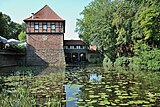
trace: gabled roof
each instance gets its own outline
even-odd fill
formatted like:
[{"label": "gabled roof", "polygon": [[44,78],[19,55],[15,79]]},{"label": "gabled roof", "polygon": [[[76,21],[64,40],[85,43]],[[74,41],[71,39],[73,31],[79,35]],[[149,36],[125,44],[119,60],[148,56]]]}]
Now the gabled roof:
[{"label": "gabled roof", "polygon": [[47,5],[44,6],[44,7],[34,14],[32,14],[34,15],[28,18],[24,19],[24,21],[37,21],[39,20],[42,21],[40,20],[44,21],[48,21],[46,20],[53,21],[65,21],[60,17]]}]

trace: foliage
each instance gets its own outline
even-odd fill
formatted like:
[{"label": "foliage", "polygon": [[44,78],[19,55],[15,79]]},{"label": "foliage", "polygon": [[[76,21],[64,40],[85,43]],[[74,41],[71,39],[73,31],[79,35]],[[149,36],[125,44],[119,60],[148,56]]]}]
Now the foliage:
[{"label": "foliage", "polygon": [[9,38],[13,38],[18,39],[18,36],[19,34],[22,30],[22,26],[19,24],[12,21],[10,24],[8,29],[11,31],[9,31],[10,35],[9,33]]},{"label": "foliage", "polygon": [[18,39],[22,42],[26,42],[26,33],[22,31],[18,36]]},{"label": "foliage", "polygon": [[91,63],[95,63],[100,64],[102,62],[102,58],[99,56],[95,55],[91,55],[88,59],[89,62]]},{"label": "foliage", "polygon": [[[95,2],[91,2],[89,6],[85,7],[85,8],[81,14],[82,15],[85,17],[82,19],[78,19],[77,23],[77,27],[76,31],[79,33],[81,38],[83,38],[83,40],[88,41],[86,42],[93,45],[97,45],[99,51],[102,51],[104,55],[106,55],[114,62],[116,56],[115,49],[116,46],[115,45],[116,40],[115,37],[114,28],[112,28],[112,21],[113,17],[112,13],[115,11],[115,7],[116,3],[113,4],[112,2],[104,0],[96,0]],[[109,9],[106,9],[107,8]]]},{"label": "foliage", "polygon": [[132,64],[132,58],[126,57],[118,57],[115,62],[114,65],[117,66],[128,67],[131,62]]},{"label": "foliage", "polygon": [[11,95],[7,97],[8,96],[4,94],[6,93],[0,95],[0,99],[4,98],[5,99],[1,102],[1,106],[9,107],[12,106],[16,106],[23,107],[25,104],[26,107],[31,105],[35,105],[36,103],[36,99],[35,101],[34,97],[29,95],[28,89],[26,89],[26,87],[22,85],[18,85],[20,86],[17,86],[17,88],[15,92],[16,93],[12,92],[14,94],[11,94]]},{"label": "foliage", "polygon": [[103,66],[108,67],[112,67],[113,65],[113,64],[110,59],[106,56],[105,57],[103,60]]},{"label": "foliage", "polygon": [[[86,72],[71,72],[73,73],[67,72],[69,79],[66,78],[68,84],[72,83],[77,84],[82,86],[79,88],[81,93],[75,95],[77,95],[79,99],[76,103],[78,106],[93,106],[97,107],[102,106],[102,107],[107,106],[116,106],[120,107],[125,106],[131,106],[129,107],[136,106],[159,106],[159,102],[157,98],[159,94],[159,88],[158,90],[159,84],[159,76],[160,76],[158,72],[154,72],[154,73],[150,72],[136,71],[132,71],[116,69],[112,67],[112,68],[116,70],[105,70],[105,71],[99,67],[97,68],[94,67],[87,70],[83,70]],[[70,87],[69,93],[70,93],[72,89]],[[81,80],[77,79],[81,77]],[[77,91],[77,90],[73,92],[71,93],[73,93]],[[87,84],[88,85],[83,85],[83,84]]]},{"label": "foliage", "polygon": [[14,45],[13,45],[8,49],[10,50],[18,52],[25,52],[26,48],[25,46],[16,44]]},{"label": "foliage", "polygon": [[[160,43],[159,45],[160,39],[160,1],[158,0],[95,0],[89,4],[81,13],[82,16],[83,14],[83,19],[77,19],[77,25],[76,30],[79,34],[81,38],[89,44],[93,45],[93,44],[97,46],[99,51],[105,55],[107,60],[103,59],[105,63],[109,61],[109,62],[113,63],[117,60],[115,59],[118,58],[116,63],[120,64],[126,61],[125,57],[131,57],[135,56],[136,57],[140,55],[140,54],[144,54],[143,51],[151,50],[155,48],[160,49]],[[146,59],[147,66],[151,65]]]},{"label": "foliage", "polygon": [[1,12],[0,13],[0,35],[2,36],[3,35],[7,35],[8,37],[9,33],[9,28],[8,30],[9,27],[10,22],[11,24],[11,18],[10,17],[6,15]]},{"label": "foliage", "polygon": [[160,31],[159,33],[160,29],[160,2],[156,0],[152,1],[154,0],[147,0],[146,2],[142,3],[139,9],[141,9],[136,13],[135,18],[136,18],[134,23],[136,23],[135,27],[134,25],[133,28],[134,26],[134,30],[133,34],[134,33],[133,37],[135,42],[140,41],[144,41],[142,42],[152,47],[158,47],[160,48],[159,44],[157,43],[160,42]]},{"label": "foliage", "polygon": [[91,58],[89,60],[90,63],[99,63],[99,58],[95,57]]},{"label": "foliage", "polygon": [[81,36],[80,37],[85,40],[89,42],[91,44],[97,45],[98,49],[105,55],[114,63],[117,57],[117,48],[122,46],[123,45],[129,46],[129,44],[132,44],[131,36],[132,32],[132,22],[134,19],[134,17],[133,17],[136,11],[135,4],[135,3],[127,1],[125,2],[116,0],[112,2],[113,1],[105,0],[96,0],[92,2],[91,2],[89,6],[84,9],[82,13],[81,14],[85,17],[82,19],[78,19],[77,22],[77,29],[76,29]]},{"label": "foliage", "polygon": [[[0,103],[2,107],[30,107],[34,106],[34,107],[38,106],[43,107],[41,106],[54,107],[60,107],[60,101],[61,101],[60,97],[62,93],[62,87],[63,87],[59,81],[63,82],[64,77],[64,73],[63,72],[51,73],[48,75],[43,75],[33,76],[35,72],[32,70],[36,70],[35,68],[31,67],[17,67],[15,72],[14,75],[8,76],[10,75],[5,76],[0,76],[1,79],[3,77],[3,81],[1,82],[2,86],[0,92]],[[31,73],[32,75],[28,74]],[[18,72],[20,73],[15,73]]]},{"label": "foliage", "polygon": [[[40,66],[39,71],[40,74],[35,76],[31,75],[30,76],[23,74],[29,70],[36,70],[31,67],[16,68],[17,71],[22,73],[22,75],[10,76],[8,75],[4,76],[0,76],[1,82],[0,86],[2,86],[0,92],[0,103],[2,107],[62,107],[68,105],[68,103],[72,103],[73,106],[86,106],[84,107],[92,106],[96,107],[103,106],[101,107],[108,106],[119,106],[117,107],[128,106],[132,107],[141,106],[145,106],[150,107],[154,106],[159,107],[160,105],[159,98],[160,100],[160,89],[159,91],[160,83],[159,85],[160,72],[141,71],[137,71],[116,69],[112,67],[114,70],[106,70],[102,67],[82,67],[76,66],[78,67],[68,67],[65,72],[52,69],[49,67],[42,70]],[[43,73],[47,71],[49,73]]]},{"label": "foliage", "polygon": [[24,25],[22,29],[22,25],[14,22],[12,21],[11,20],[11,19],[8,15],[4,14],[1,12],[0,13],[0,35],[5,37],[8,38],[13,38],[18,39],[18,34],[24,29]]},{"label": "foliage", "polygon": [[142,51],[141,52],[138,57],[135,57],[134,59],[134,63],[138,66],[139,66],[140,69],[156,70],[160,70],[160,50],[159,49],[155,49],[154,47],[154,49]]}]

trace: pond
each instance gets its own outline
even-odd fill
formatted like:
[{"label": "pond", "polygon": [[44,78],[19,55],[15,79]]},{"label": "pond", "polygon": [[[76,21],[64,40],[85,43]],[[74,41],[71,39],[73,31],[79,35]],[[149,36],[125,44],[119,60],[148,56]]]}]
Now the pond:
[{"label": "pond", "polygon": [[160,107],[160,72],[142,71],[135,71],[127,69],[120,68],[116,69],[112,68],[112,69],[100,67],[88,66],[82,66],[60,67],[62,68],[54,67],[44,67],[35,66],[30,67],[18,67],[0,68],[0,103],[2,107],[62,107],[149,107],[153,106]]}]

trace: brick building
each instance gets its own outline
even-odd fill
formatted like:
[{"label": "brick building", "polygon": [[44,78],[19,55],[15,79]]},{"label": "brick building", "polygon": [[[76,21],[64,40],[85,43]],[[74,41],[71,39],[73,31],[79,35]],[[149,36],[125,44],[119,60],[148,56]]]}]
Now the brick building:
[{"label": "brick building", "polygon": [[82,62],[87,61],[86,54],[87,56],[87,48],[84,43],[83,41],[79,40],[66,40],[65,39],[64,44],[65,58],[67,63]]},{"label": "brick building", "polygon": [[85,62],[94,63],[102,61],[102,57],[100,53],[96,51],[96,47],[95,45],[93,46],[88,46],[90,47],[86,46],[86,44],[81,40],[64,40],[64,45],[65,59],[66,63],[83,63]]},{"label": "brick building", "polygon": [[28,18],[24,19],[24,21],[26,24],[27,43],[28,44],[27,48],[26,57],[27,61],[27,65],[63,65],[65,64],[65,60],[63,46],[64,37],[65,29],[65,20],[64,20],[60,17],[47,5],[44,6],[44,7],[37,12],[36,13],[32,13],[32,16]]}]

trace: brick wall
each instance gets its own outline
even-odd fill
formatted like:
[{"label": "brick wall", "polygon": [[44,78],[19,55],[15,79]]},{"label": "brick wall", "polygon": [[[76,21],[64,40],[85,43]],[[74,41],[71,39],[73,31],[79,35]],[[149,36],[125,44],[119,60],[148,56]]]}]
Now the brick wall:
[{"label": "brick wall", "polygon": [[65,60],[63,46],[63,34],[46,34],[48,35],[40,34],[31,34],[33,35],[28,35],[27,38],[28,45],[27,50],[27,65],[63,65],[65,64]]},{"label": "brick wall", "polygon": [[44,34],[39,35],[41,34],[31,34],[33,35],[28,35],[27,41],[29,45],[30,45],[34,48],[39,49],[63,49],[63,34],[58,34],[56,35],[57,34],[52,35],[54,34],[50,34],[44,35],[46,34],[42,35]]}]

